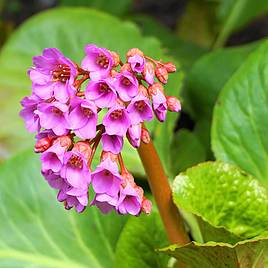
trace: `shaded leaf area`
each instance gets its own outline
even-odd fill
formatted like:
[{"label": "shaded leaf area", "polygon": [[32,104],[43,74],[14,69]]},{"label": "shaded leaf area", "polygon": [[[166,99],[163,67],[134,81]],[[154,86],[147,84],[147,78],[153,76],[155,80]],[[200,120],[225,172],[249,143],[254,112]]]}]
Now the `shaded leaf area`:
[{"label": "shaded leaf area", "polygon": [[[151,56],[157,58],[164,58],[160,43],[154,38],[146,38],[142,36],[136,26],[129,22],[123,22],[111,16],[98,11],[85,8],[58,8],[38,14],[27,21],[13,34],[2,50],[0,56],[0,97],[1,113],[0,118],[1,124],[6,127],[0,128],[0,149],[1,157],[5,158],[16,152],[21,151],[31,145],[34,139],[26,131],[21,120],[18,115],[20,108],[19,102],[24,95],[30,94],[30,81],[26,74],[27,69],[31,64],[31,60],[32,56],[40,54],[43,48],[48,47],[56,47],[73,60],[80,63],[84,55],[83,49],[86,44],[93,43],[118,52],[123,57],[130,47],[138,47]],[[171,142],[172,131],[177,117],[173,115],[168,115],[173,118],[164,124],[152,125],[157,128],[157,131],[151,130],[154,138],[158,144],[158,139],[167,139]],[[144,175],[143,168],[135,151],[127,142],[123,154],[130,160],[128,168],[136,174],[140,176]],[[171,76],[169,86],[177,96],[182,84],[182,72]],[[159,150],[162,158],[166,155],[166,151],[162,151],[163,145]],[[114,30],[106,31],[111,28]],[[161,134],[164,132],[165,137]],[[169,147],[165,146],[164,150]]]},{"label": "shaded leaf area", "polygon": [[260,185],[256,179],[235,166],[221,162],[205,162],[187,170],[186,172],[182,173],[175,178],[172,189],[174,202],[177,206],[202,218],[204,222],[200,224],[200,227],[204,242],[211,241],[222,241],[232,243],[236,242],[242,239],[247,239],[259,236],[265,236],[268,230],[268,197],[266,189]]},{"label": "shaded leaf area", "polygon": [[172,245],[166,248],[160,250],[161,253],[164,253],[176,258],[184,263],[187,267],[194,268],[206,267],[207,268],[234,268],[239,267],[243,268],[254,267],[265,267],[268,263],[267,255],[268,251],[268,242],[267,238],[262,240],[251,240],[239,242],[233,246],[229,244],[224,243],[220,243],[210,242],[203,244],[195,242],[192,242],[184,246]]},{"label": "shaded leaf area", "polygon": [[[56,192],[50,188],[40,174],[40,163],[36,156],[32,156],[32,152],[27,152],[9,160],[0,166],[0,238],[0,267],[11,268],[35,267],[72,268],[83,268],[88,267],[93,268],[110,267],[115,258],[115,249],[118,238],[127,218],[113,214],[107,215],[102,215],[95,207],[87,208],[84,213],[78,214],[74,211],[66,211],[62,205],[56,201]],[[94,197],[90,195],[90,200]]]},{"label": "shaded leaf area", "polygon": [[267,139],[268,127],[267,121],[268,115],[268,43],[266,40],[257,50],[253,52],[241,67],[232,77],[226,85],[221,93],[214,110],[212,130],[212,148],[217,159],[236,164],[259,179],[265,186],[268,186],[268,141]]},{"label": "shaded leaf area", "polygon": [[169,257],[158,253],[155,249],[165,246],[169,243],[168,242],[164,228],[158,213],[154,212],[150,216],[144,215],[137,218],[131,218],[124,227],[119,240],[117,244],[116,253],[116,259],[114,267],[127,268],[147,268],[151,267],[156,268],[166,268],[168,263]]}]

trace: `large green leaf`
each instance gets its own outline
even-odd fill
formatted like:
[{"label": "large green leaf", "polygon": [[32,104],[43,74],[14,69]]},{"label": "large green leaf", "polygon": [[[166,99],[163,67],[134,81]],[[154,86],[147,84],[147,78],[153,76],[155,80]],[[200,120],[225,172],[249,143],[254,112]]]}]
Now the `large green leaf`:
[{"label": "large green leaf", "polygon": [[202,267],[211,268],[247,268],[251,267],[260,268],[267,267],[268,261],[267,255],[268,251],[268,239],[262,240],[256,240],[244,241],[240,242],[233,246],[229,244],[211,242],[203,244],[199,243],[193,242],[181,247],[176,245],[172,245],[166,248],[160,250],[160,252],[164,253],[176,258],[181,261],[185,263],[187,267],[192,268],[198,268]]},{"label": "large green leaf", "polygon": [[[222,237],[217,236],[222,234],[219,229],[213,230],[213,228],[224,228],[232,234],[246,239],[262,235],[268,231],[268,197],[266,189],[259,184],[258,181],[235,166],[220,162],[206,162],[189,169],[184,173],[182,173],[175,178],[173,185],[173,199],[177,206],[182,208],[199,216],[205,221],[211,225],[211,227],[203,226],[201,232],[204,232],[203,237],[205,242],[212,239],[212,235],[205,233],[213,231],[215,236],[215,241],[221,241]],[[227,241],[233,242],[235,237],[228,237]]]},{"label": "large green leaf", "polygon": [[165,246],[168,244],[167,238],[160,218],[158,213],[154,212],[149,216],[141,216],[137,218],[131,218],[124,227],[119,240],[117,244],[116,253],[116,259],[114,267],[127,268],[166,268],[168,263],[169,257],[164,255],[161,255],[154,250],[156,249]]},{"label": "large green leaf", "polygon": [[218,100],[214,111],[212,131],[212,147],[217,159],[223,160],[229,162],[235,163],[245,170],[258,178],[264,185],[268,186],[268,142],[267,138],[268,128],[267,120],[268,116],[268,44],[266,40],[256,51],[255,50],[241,67],[233,76],[225,86]]},{"label": "large green leaf", "polygon": [[[84,55],[83,47],[88,43],[95,43],[100,46],[103,46],[116,51],[123,55],[132,47],[139,47],[147,54],[157,58],[164,58],[160,43],[154,38],[144,38],[134,24],[127,22],[123,22],[111,16],[98,11],[85,8],[60,8],[41,13],[31,18],[22,25],[12,36],[1,51],[0,58],[0,97],[1,113],[0,117],[1,125],[6,127],[0,127],[0,154],[2,151],[2,157],[25,148],[32,144],[34,138],[24,130],[23,121],[19,118],[18,113],[20,109],[19,102],[22,97],[30,93],[30,82],[26,74],[26,70],[31,64],[31,59],[33,55],[40,54],[43,48],[48,47],[57,47],[67,56],[79,63]],[[138,157],[134,149],[127,146],[125,150],[125,155],[132,155],[129,168],[140,175],[144,174]],[[179,92],[182,82],[181,74],[173,74],[171,78],[171,82],[175,92]],[[163,138],[156,134],[154,136],[155,140]],[[158,128],[166,129],[166,125],[159,125]],[[172,131],[169,135],[164,137],[171,137]],[[168,127],[169,130],[174,128]]]},{"label": "large green leaf", "polygon": [[40,161],[30,151],[11,159],[0,166],[0,238],[0,267],[7,268],[39,267],[46,268],[84,268],[88,267],[93,268],[110,267],[115,258],[115,248],[120,233],[123,227],[127,217],[111,214],[107,216],[102,215],[95,207],[87,208],[83,214],[78,214],[74,211],[65,211],[63,205],[56,202],[56,192],[51,189],[40,174]]}]

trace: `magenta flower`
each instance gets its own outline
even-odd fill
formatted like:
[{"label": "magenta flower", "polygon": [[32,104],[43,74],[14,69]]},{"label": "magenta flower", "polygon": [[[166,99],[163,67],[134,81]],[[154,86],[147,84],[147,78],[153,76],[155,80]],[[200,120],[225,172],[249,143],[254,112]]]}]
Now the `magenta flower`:
[{"label": "magenta flower", "polygon": [[74,63],[63,55],[60,51],[55,48],[45,48],[43,52],[42,56],[35,56],[33,59],[33,64],[36,66],[30,69],[29,69],[28,73],[32,82],[33,91],[36,95],[42,99],[46,100],[55,97],[59,102],[66,103],[70,96],[74,94],[75,90],[73,87],[73,83],[77,73],[76,67]]},{"label": "magenta flower", "polygon": [[106,133],[105,132],[102,136],[101,143],[102,141],[102,146],[103,150],[107,152],[111,152],[114,154],[118,154],[121,152],[123,145],[123,138],[122,136],[114,135],[109,135]]},{"label": "magenta flower", "polygon": [[103,120],[103,124],[105,127],[106,133],[109,135],[116,135],[123,136],[126,134],[127,130],[131,124],[131,121],[128,114],[126,110],[123,106],[117,104],[114,107],[110,108],[106,115],[104,116]]},{"label": "magenta flower", "polygon": [[109,73],[113,66],[113,60],[112,56],[108,50],[104,48],[100,48],[95,45],[91,44],[90,44],[85,47],[85,49],[86,57],[83,59],[82,64],[82,68],[90,72],[90,78],[95,81],[108,77]]},{"label": "magenta flower", "polygon": [[42,166],[42,171],[45,172],[49,170],[51,170],[54,172],[59,172],[61,169],[63,162],[64,152],[65,154],[66,148],[62,146],[61,146],[60,142],[56,142],[55,144],[48,149],[43,153],[42,154],[40,160],[41,158]]},{"label": "magenta flower", "polygon": [[26,127],[29,132],[33,132],[37,131],[39,132],[41,127],[40,124],[40,120],[38,114],[36,113],[37,107],[37,106],[41,101],[41,99],[37,96],[34,94],[32,94],[32,95],[28,97],[24,97],[21,102],[21,104],[23,107],[23,108],[20,112],[20,116],[24,119]]},{"label": "magenta flower", "polygon": [[94,101],[96,105],[100,108],[108,108],[112,107],[115,103],[117,96],[112,79],[104,79],[97,81],[93,81],[91,80],[88,84],[86,88],[85,95],[87,99],[92,100]]},{"label": "magenta flower", "polygon": [[67,123],[67,118],[69,107],[65,104],[55,101],[56,102],[48,103],[43,103],[39,105],[38,106],[38,113],[40,120],[40,126],[46,129],[52,129],[53,131],[56,135],[64,135],[68,132],[69,126],[68,121]]},{"label": "magenta flower", "polygon": [[90,205],[92,206],[94,205],[98,207],[101,211],[102,213],[106,214],[110,212],[111,210],[115,209],[116,205],[118,201],[118,195],[114,196],[112,196],[105,194],[96,194]]},{"label": "magenta flower", "polygon": [[156,94],[152,94],[153,109],[157,118],[160,122],[164,122],[166,118],[167,110],[167,103],[166,98],[162,92],[161,90],[157,90]]},{"label": "magenta flower", "polygon": [[79,189],[72,187],[66,183],[59,192],[57,198],[59,202],[65,202],[65,209],[69,210],[70,209],[74,207],[78,213],[82,213],[88,204],[88,187],[83,188]]},{"label": "magenta flower", "polygon": [[120,98],[124,101],[129,101],[138,94],[138,81],[136,77],[134,75],[127,71],[123,71],[125,72],[120,73],[116,76],[116,80],[115,82],[116,88]]},{"label": "magenta flower", "polygon": [[69,128],[72,129],[77,136],[83,139],[90,139],[95,137],[96,133],[96,127],[98,118],[97,113],[97,108],[94,103],[88,100],[79,98],[80,97],[76,97],[72,99],[71,104],[72,109],[69,114],[68,116]]},{"label": "magenta flower", "polygon": [[104,160],[99,164],[94,172],[92,172],[92,184],[94,191],[98,194],[100,194],[105,193],[109,195],[114,196],[118,193],[120,188],[120,184],[122,179],[118,171],[118,169],[117,164],[110,159],[111,158],[107,158]]},{"label": "magenta flower", "polygon": [[91,177],[90,172],[87,165],[87,161],[84,155],[76,151],[69,151],[64,154],[63,163],[62,167],[60,171],[60,175],[73,187],[78,188],[83,188],[88,187],[89,184],[91,180]]},{"label": "magenta flower", "polygon": [[125,188],[121,188],[119,198],[116,209],[117,209],[118,213],[123,214],[130,214],[135,216],[139,214],[141,211],[142,199],[141,199],[139,194],[132,185],[128,183]]},{"label": "magenta flower", "polygon": [[155,73],[154,64],[150,62],[146,62],[144,68],[143,72],[143,76],[146,81],[149,85],[152,85],[154,82]]},{"label": "magenta flower", "polygon": [[141,124],[134,124],[136,125],[131,125],[128,130],[127,133],[127,137],[130,143],[133,147],[138,148],[140,146],[141,136]]},{"label": "magenta flower", "polygon": [[145,121],[151,121],[153,118],[153,112],[148,98],[142,94],[141,93],[134,98],[133,98],[127,108],[127,110],[131,119],[132,124],[136,124]]},{"label": "magenta flower", "polygon": [[135,72],[141,73],[144,69],[145,63],[145,58],[140,55],[136,54],[133,56],[128,58],[128,63],[130,63],[131,67],[131,69]]},{"label": "magenta flower", "polygon": [[51,170],[46,170],[48,171],[42,171],[42,174],[50,186],[55,189],[62,189],[64,186],[66,182],[65,181],[60,175],[59,173],[56,173]]}]

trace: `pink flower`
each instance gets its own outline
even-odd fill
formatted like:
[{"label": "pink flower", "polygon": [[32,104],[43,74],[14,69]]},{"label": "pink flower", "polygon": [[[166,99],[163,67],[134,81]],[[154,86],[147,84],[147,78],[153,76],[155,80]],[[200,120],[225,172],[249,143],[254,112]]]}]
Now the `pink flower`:
[{"label": "pink flower", "polygon": [[102,136],[101,143],[102,141],[102,146],[103,150],[107,152],[111,152],[114,154],[118,154],[121,152],[123,145],[123,138],[122,136],[114,135],[109,135],[106,133],[105,132]]},{"label": "pink flower", "polygon": [[97,113],[97,109],[94,103],[88,100],[76,97],[72,99],[71,104],[72,109],[69,114],[68,116],[69,128],[72,129],[77,136],[83,139],[90,139],[95,137],[96,133],[96,127],[98,118]]},{"label": "pink flower", "polygon": [[32,82],[33,91],[36,95],[42,99],[46,100],[55,97],[59,102],[66,103],[70,96],[74,94],[75,90],[73,87],[73,83],[77,73],[76,67],[74,63],[63,55],[60,51],[55,48],[45,48],[43,52],[42,56],[35,56],[33,59],[33,64],[36,66],[30,69],[29,69],[28,73]]},{"label": "pink flower", "polygon": [[127,112],[125,108],[124,107],[117,104],[114,107],[110,108],[106,115],[104,116],[103,120],[103,124],[105,127],[106,133],[109,135],[114,135],[123,136],[126,134],[127,130],[131,124],[131,121]]},{"label": "pink flower", "polygon": [[141,93],[134,98],[133,98],[127,108],[127,110],[131,119],[132,124],[136,124],[145,121],[151,121],[153,118],[153,112],[149,101],[147,97],[146,97]]},{"label": "pink flower", "polygon": [[91,177],[90,172],[87,165],[87,161],[84,155],[76,151],[69,151],[64,154],[63,163],[62,167],[60,171],[60,175],[67,181],[70,186],[77,188],[83,188],[88,187],[89,184],[91,180]]},{"label": "pink flower", "polygon": [[140,146],[141,136],[141,124],[134,124],[136,125],[131,125],[128,130],[127,133],[127,137],[130,143],[133,147],[138,148]]},{"label": "pink flower", "polygon": [[144,78],[149,85],[152,85],[154,82],[155,73],[154,64],[150,62],[146,62],[144,68],[143,73],[142,73]]},{"label": "pink flower", "polygon": [[113,66],[113,60],[112,56],[107,49],[103,48],[100,48],[95,45],[91,44],[90,44],[85,47],[85,49],[86,57],[83,59],[82,64],[82,68],[90,72],[90,78],[95,81],[108,77],[109,73]]},{"label": "pink flower", "polygon": [[143,57],[140,55],[137,54],[133,56],[128,58],[128,63],[130,63],[131,67],[131,69],[135,72],[141,73],[144,69],[145,61],[144,57]]},{"label": "pink flower", "polygon": [[110,79],[104,79],[97,81],[93,81],[91,80],[88,84],[86,88],[85,95],[87,99],[92,100],[94,101],[96,105],[100,108],[108,108],[112,107],[115,103],[117,96],[113,83],[114,82]]},{"label": "pink flower", "polygon": [[30,132],[40,131],[41,126],[40,125],[40,120],[38,114],[36,113],[37,107],[37,106],[41,101],[41,99],[37,96],[34,94],[32,94],[32,95],[28,97],[24,97],[21,102],[21,104],[23,107],[23,108],[20,112],[20,116],[24,119],[27,130]]},{"label": "pink flower", "polygon": [[121,188],[119,198],[116,209],[121,214],[125,214],[138,215],[141,211],[142,200],[138,192],[132,185],[128,183],[125,188]]},{"label": "pink flower", "polygon": [[40,120],[40,126],[46,129],[52,129],[55,134],[58,135],[64,135],[68,132],[69,126],[67,119],[68,111],[69,109],[67,105],[56,101],[57,102],[47,103],[43,103],[39,105],[38,106],[38,113]]},{"label": "pink flower", "polygon": [[160,122],[164,122],[166,118],[167,110],[167,101],[165,96],[162,92],[161,90],[157,89],[155,93],[151,95],[153,96],[152,97],[153,109],[155,114],[157,118]]},{"label": "pink flower", "polygon": [[42,174],[50,186],[55,189],[62,189],[66,182],[65,181],[60,175],[59,173],[56,173],[51,170],[46,170],[48,171],[42,171]]},{"label": "pink flower", "polygon": [[138,81],[136,77],[134,75],[127,71],[125,71],[123,72],[118,74],[116,77],[115,85],[120,98],[124,101],[129,101],[138,94]]},{"label": "pink flower", "polygon": [[92,172],[92,184],[94,191],[98,194],[100,194],[104,193],[109,195],[114,196],[118,193],[120,188],[120,184],[122,179],[118,171],[118,169],[117,164],[110,159],[111,158],[107,158],[104,160],[99,164],[94,172]]},{"label": "pink flower", "polygon": [[116,205],[118,201],[118,195],[114,196],[112,196],[105,194],[96,194],[90,205],[92,206],[94,205],[98,207],[101,211],[102,213],[106,214],[110,212],[111,210],[115,209]]}]

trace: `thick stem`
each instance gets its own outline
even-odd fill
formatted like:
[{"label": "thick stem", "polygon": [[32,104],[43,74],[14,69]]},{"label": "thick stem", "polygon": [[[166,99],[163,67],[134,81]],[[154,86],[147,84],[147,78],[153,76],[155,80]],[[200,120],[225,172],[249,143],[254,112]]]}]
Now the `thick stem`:
[{"label": "thick stem", "polygon": [[183,220],[177,208],[173,202],[172,199],[171,189],[166,175],[159,157],[156,151],[152,141],[147,144],[142,143],[138,149],[138,152],[148,177],[149,184],[157,205],[169,239],[171,243],[177,243],[183,245],[190,242],[189,238],[186,232],[185,232]]}]

